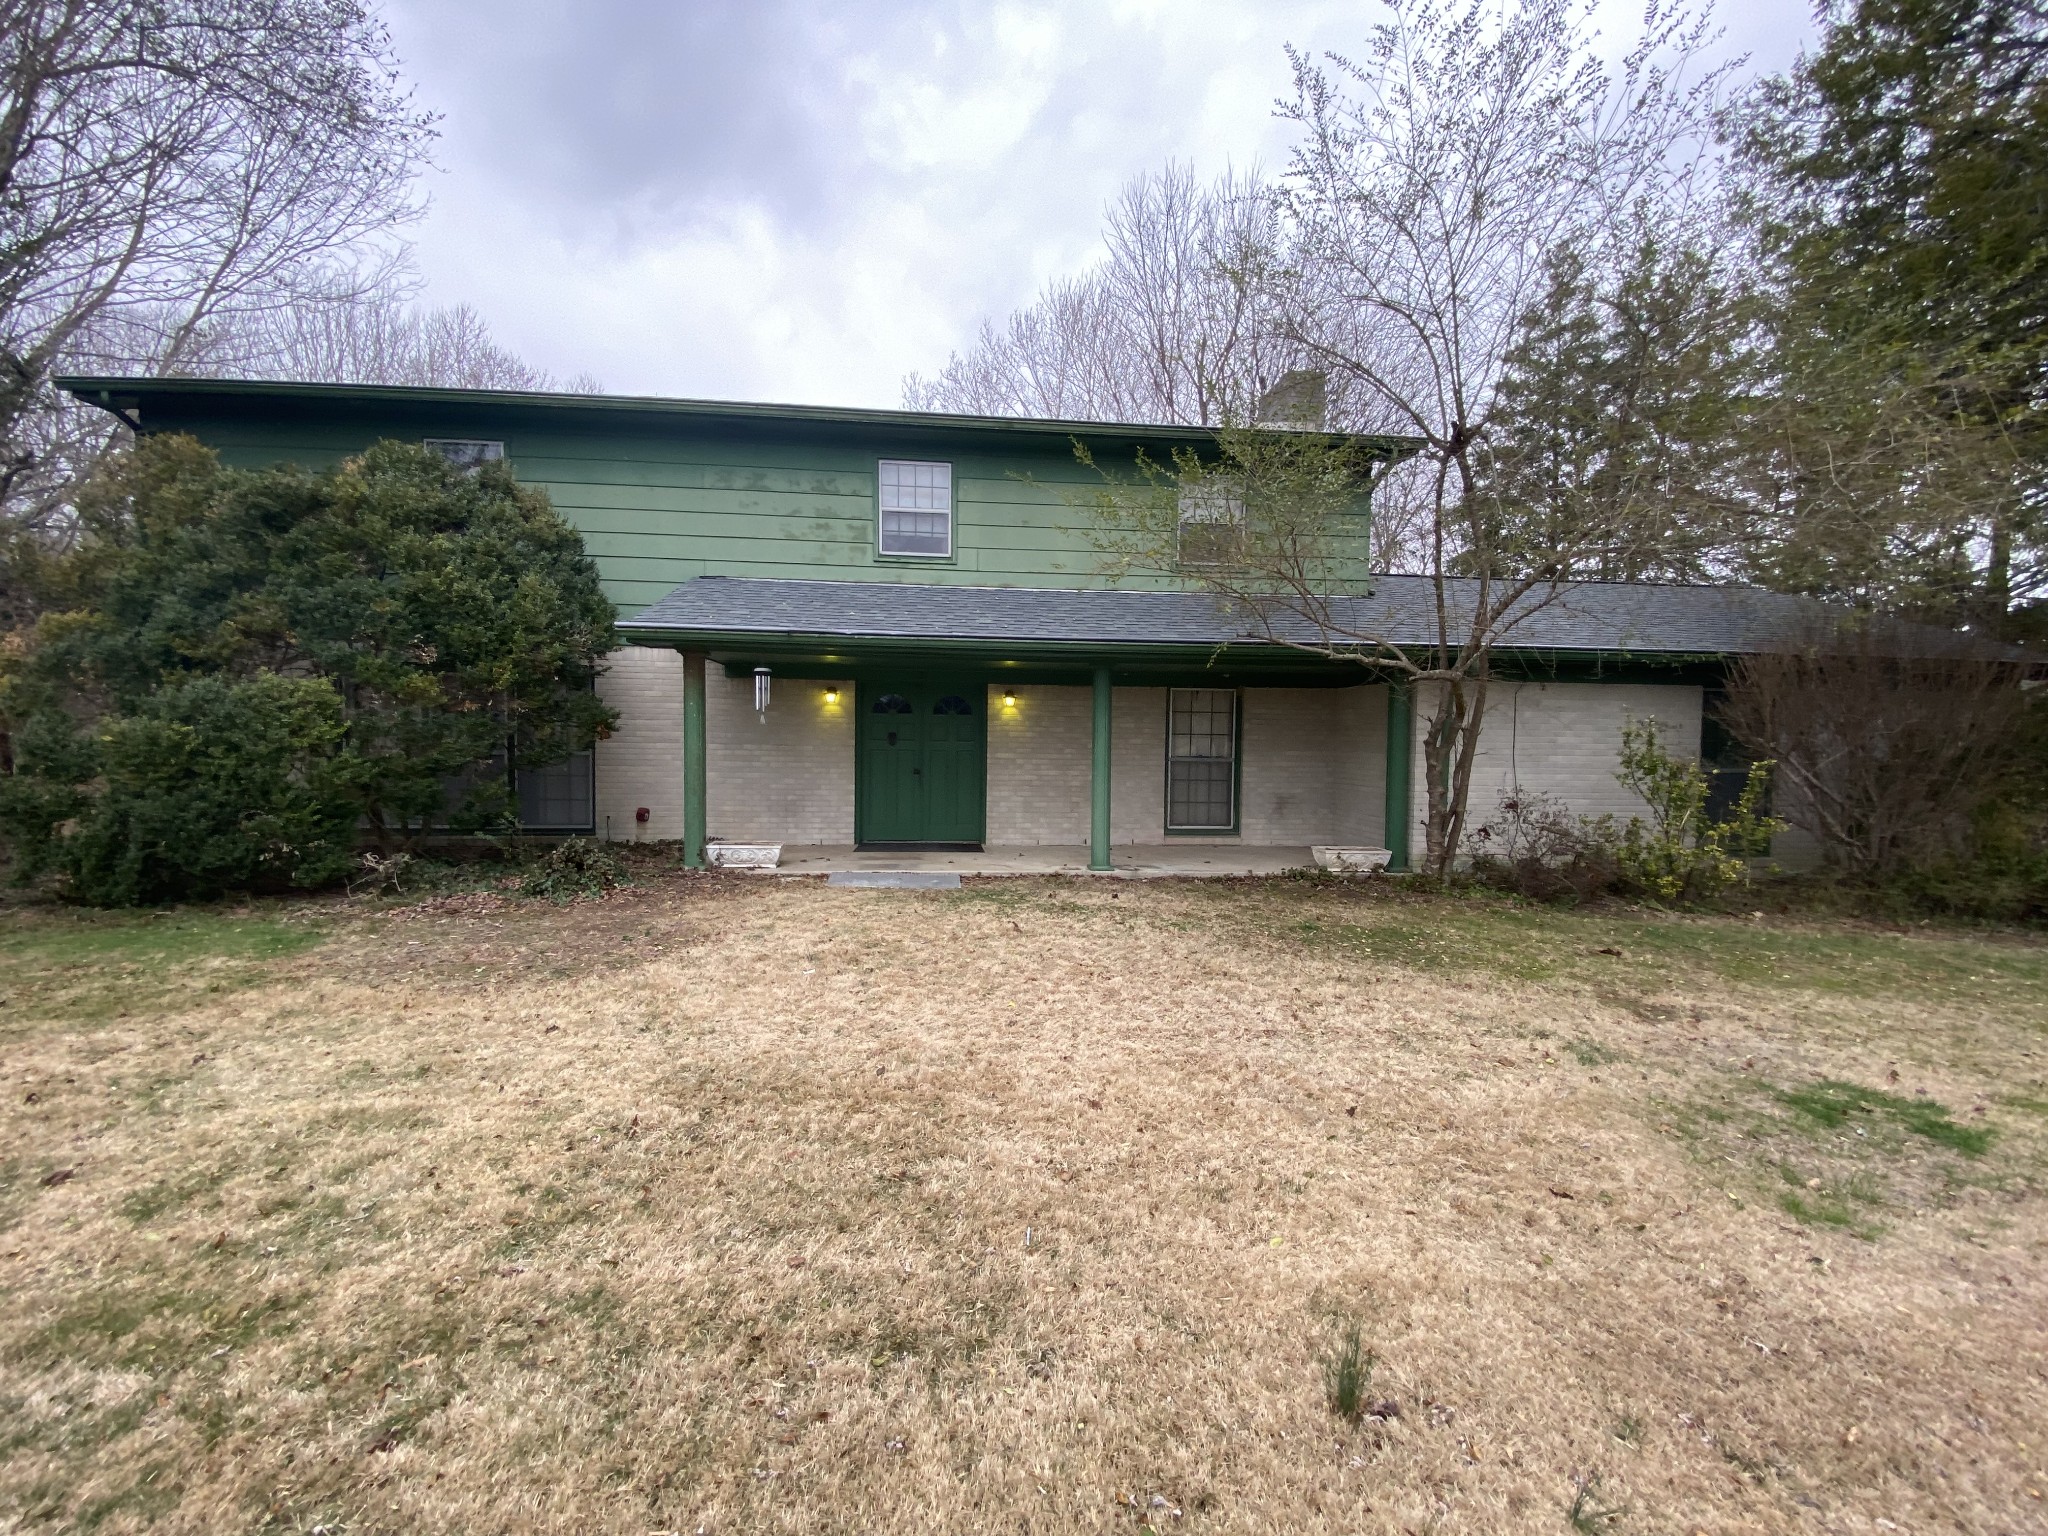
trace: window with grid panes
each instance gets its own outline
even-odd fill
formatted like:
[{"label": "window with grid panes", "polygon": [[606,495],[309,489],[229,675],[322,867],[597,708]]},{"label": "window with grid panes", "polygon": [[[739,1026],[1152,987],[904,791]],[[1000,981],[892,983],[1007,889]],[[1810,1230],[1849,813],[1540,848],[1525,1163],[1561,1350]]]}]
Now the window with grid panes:
[{"label": "window with grid panes", "polygon": [[1235,823],[1236,692],[1224,689],[1173,689],[1170,693],[1167,769],[1167,829],[1175,831],[1230,831]]},{"label": "window with grid panes", "polygon": [[586,749],[553,763],[519,770],[516,776],[520,826],[537,830],[593,830],[595,819],[594,794],[594,751]]},{"label": "window with grid panes", "polygon": [[1179,564],[1186,567],[1218,567],[1231,565],[1241,558],[1245,529],[1245,506],[1241,499],[1214,485],[1183,490],[1178,501],[1177,556]]},{"label": "window with grid panes", "polygon": [[879,516],[878,551],[885,556],[948,557],[952,552],[951,465],[946,463],[882,460],[878,468]]}]

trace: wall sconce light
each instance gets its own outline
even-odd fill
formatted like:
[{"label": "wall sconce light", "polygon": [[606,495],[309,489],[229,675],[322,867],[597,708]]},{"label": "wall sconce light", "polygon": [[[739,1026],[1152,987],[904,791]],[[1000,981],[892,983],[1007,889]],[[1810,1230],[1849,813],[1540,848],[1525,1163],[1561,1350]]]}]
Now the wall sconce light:
[{"label": "wall sconce light", "polygon": [[840,697],[840,690],[835,686],[827,686],[824,691],[823,698],[826,705],[837,705]]},{"label": "wall sconce light", "polygon": [[1006,687],[1002,696],[1002,706],[1006,709],[1015,709],[1017,705],[1016,690],[1012,687]]}]

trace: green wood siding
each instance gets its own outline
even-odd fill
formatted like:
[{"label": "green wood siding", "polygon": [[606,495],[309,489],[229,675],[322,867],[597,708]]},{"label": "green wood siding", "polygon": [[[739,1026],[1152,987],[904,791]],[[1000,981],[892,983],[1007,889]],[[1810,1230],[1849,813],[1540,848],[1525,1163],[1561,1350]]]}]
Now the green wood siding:
[{"label": "green wood siding", "polygon": [[[565,518],[581,531],[609,595],[627,618],[686,579],[706,574],[1065,587],[1110,585],[1105,557],[1092,540],[1089,500],[1103,485],[1099,473],[1075,461],[1071,438],[945,423],[744,420],[449,401],[274,398],[252,393],[221,399],[196,386],[146,394],[141,407],[144,430],[192,432],[237,466],[258,467],[283,461],[323,467],[379,438],[475,438],[503,441],[509,465],[522,480],[545,489]],[[948,559],[877,558],[876,461],[883,458],[943,460],[954,466],[954,555]],[[1098,462],[1133,467],[1144,431],[1090,441]],[[1124,578],[1123,585],[1172,585],[1164,579]],[[1147,449],[1156,460],[1171,451],[1155,442]],[[1359,519],[1361,557],[1367,519]]]}]

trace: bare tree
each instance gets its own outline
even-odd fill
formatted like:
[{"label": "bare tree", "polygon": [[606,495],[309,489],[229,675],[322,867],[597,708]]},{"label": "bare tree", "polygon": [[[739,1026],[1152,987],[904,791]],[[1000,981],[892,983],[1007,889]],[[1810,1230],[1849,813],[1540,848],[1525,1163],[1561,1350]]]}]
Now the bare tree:
[{"label": "bare tree", "polygon": [[220,376],[435,387],[599,393],[603,385],[586,373],[561,381],[548,371],[529,364],[495,340],[483,318],[469,305],[429,308],[407,303],[401,291],[318,301],[240,318],[209,333],[191,371]]},{"label": "bare tree", "polygon": [[1815,837],[1831,865],[1858,876],[1875,876],[1964,851],[1974,813],[2009,785],[2025,749],[2028,698],[2022,686],[2028,669],[2010,653],[1971,637],[1866,616],[1810,635],[1803,646],[1742,659],[1732,675],[1721,718],[1736,737],[1756,755],[1775,760],[1776,814]]},{"label": "bare tree", "polygon": [[275,315],[313,294],[327,302],[378,290],[396,258],[388,238],[416,211],[412,188],[434,130],[399,82],[387,32],[361,0],[0,0],[0,511],[13,531],[34,531],[63,505],[62,488],[107,442],[106,430],[66,405],[48,383],[59,368],[182,371],[196,363],[209,331],[232,319]]},{"label": "bare tree", "polygon": [[[1241,571],[1227,585],[1258,633],[1320,654],[1366,662],[1430,696],[1425,742],[1426,867],[1441,873],[1457,859],[1495,650],[1523,622],[1660,528],[1651,481],[1633,477],[1532,510],[1498,471],[1509,364],[1567,275],[1600,291],[1616,291],[1648,217],[1663,222],[1686,211],[1696,170],[1709,149],[1717,73],[1686,80],[1706,32],[1696,16],[1654,0],[1617,77],[1601,66],[1575,0],[1395,0],[1393,21],[1375,30],[1363,60],[1295,56],[1295,96],[1285,111],[1304,131],[1282,194],[1285,236],[1263,277],[1285,336],[1363,406],[1358,413],[1415,439],[1416,540],[1421,571],[1433,580],[1433,642],[1420,652],[1403,645],[1329,583],[1320,546],[1300,525],[1328,495],[1312,496],[1251,545],[1267,568]],[[1270,477],[1273,452],[1242,444],[1221,471]],[[1279,457],[1288,481],[1323,480],[1292,448]]]},{"label": "bare tree", "polygon": [[[1001,327],[985,322],[975,344],[929,379],[913,374],[905,381],[905,402],[912,408],[1073,419],[1211,425],[1248,423],[1265,393],[1299,362],[1300,348],[1282,339],[1264,309],[1268,294],[1250,280],[1253,269],[1278,238],[1275,204],[1257,175],[1228,175],[1204,187],[1188,165],[1176,165],[1133,179],[1106,212],[1106,259],[1080,277],[1056,281]],[[1343,400],[1330,403],[1341,417]]]}]

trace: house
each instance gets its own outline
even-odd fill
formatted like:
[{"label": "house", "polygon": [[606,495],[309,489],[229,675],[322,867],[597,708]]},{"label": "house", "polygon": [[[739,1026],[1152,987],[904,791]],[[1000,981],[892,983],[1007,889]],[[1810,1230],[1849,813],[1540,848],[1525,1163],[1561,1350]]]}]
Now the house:
[{"label": "house", "polygon": [[[1422,698],[1366,667],[1254,639],[1202,589],[1169,576],[1113,584],[1088,509],[1102,479],[1075,456],[1078,441],[1104,466],[1214,442],[1199,430],[643,398],[206,380],[70,378],[63,387],[147,432],[190,432],[235,465],[329,462],[385,437],[424,441],[464,463],[504,458],[576,525],[618,611],[621,644],[599,686],[622,723],[591,755],[522,777],[521,812],[528,826],[622,840],[680,839],[695,863],[707,842],[784,844],[789,867],[821,867],[832,851],[950,849],[1015,854],[1019,867],[1257,870],[1302,864],[1315,845],[1387,849],[1397,870],[1420,843]],[[1656,716],[1679,752],[1717,754],[1702,704],[1734,655],[1766,645],[1795,622],[1791,599],[1714,587],[1584,586],[1530,615],[1502,654],[1472,798],[1475,825],[1507,794],[1538,790],[1585,814],[1640,809],[1613,777],[1625,720]],[[1406,645],[1429,641],[1432,609],[1427,582],[1362,573],[1367,519],[1359,518],[1357,614]]]}]

